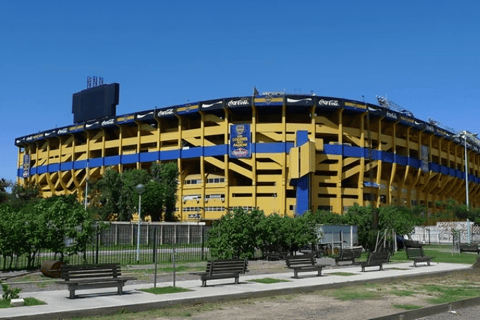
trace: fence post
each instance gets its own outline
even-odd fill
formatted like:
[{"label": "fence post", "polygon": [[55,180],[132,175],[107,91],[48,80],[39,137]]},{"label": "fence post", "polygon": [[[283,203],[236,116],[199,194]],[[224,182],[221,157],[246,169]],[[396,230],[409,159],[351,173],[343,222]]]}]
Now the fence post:
[{"label": "fence post", "polygon": [[135,231],[134,226],[132,222],[130,222],[131,228],[131,236],[132,234],[131,241],[131,245],[132,245],[136,244],[134,242],[134,237],[135,239],[134,234]]},{"label": "fence post", "polygon": [[201,260],[204,260],[204,227],[202,224],[201,229]]},{"label": "fence post", "polygon": [[100,234],[101,233],[97,232],[96,237],[96,264],[98,264],[99,258],[99,242]]},{"label": "fence post", "polygon": [[160,233],[160,245],[163,245],[163,232],[164,226],[162,223]]},{"label": "fence post", "polygon": [[[155,264],[156,260],[155,258],[156,254],[156,235],[157,229],[155,226],[153,236],[153,261]],[[155,275],[156,277],[156,274]]]}]

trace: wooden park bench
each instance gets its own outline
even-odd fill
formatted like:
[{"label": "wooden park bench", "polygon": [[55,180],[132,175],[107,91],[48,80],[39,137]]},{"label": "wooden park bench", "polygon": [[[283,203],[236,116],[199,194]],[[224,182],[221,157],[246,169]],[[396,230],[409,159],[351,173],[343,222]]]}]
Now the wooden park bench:
[{"label": "wooden park bench", "polygon": [[294,278],[298,278],[298,272],[308,272],[317,271],[319,276],[321,276],[321,272],[324,265],[317,265],[316,263],[315,254],[304,254],[302,255],[298,255],[296,256],[290,255],[286,257],[286,262],[287,268],[294,270]]},{"label": "wooden park bench", "polygon": [[200,276],[202,283],[202,287],[206,287],[206,281],[209,280],[231,278],[235,278],[235,284],[239,284],[239,275],[248,272],[247,267],[248,263],[248,259],[231,259],[227,260],[220,260],[208,261],[205,272],[195,273],[190,273],[192,274]]},{"label": "wooden park bench", "polygon": [[383,263],[388,263],[390,255],[389,251],[384,250],[386,251],[370,252],[367,261],[364,261],[360,262],[361,268],[362,268],[362,272],[365,272],[365,268],[368,267],[378,266],[379,267],[379,271],[383,270]]},{"label": "wooden park bench", "polygon": [[434,258],[433,257],[425,256],[422,247],[406,247],[406,251],[407,257],[409,260],[413,260],[415,268],[416,266],[417,268],[417,263],[422,262],[426,262],[429,267],[430,265],[430,260]]},{"label": "wooden park bench", "polygon": [[472,244],[460,243],[460,252],[475,252],[478,254],[480,254],[480,249],[478,246],[478,244]]},{"label": "wooden park bench", "polygon": [[117,264],[99,264],[97,265],[61,265],[61,273],[60,277],[65,280],[56,282],[58,283],[67,285],[70,293],[69,297],[72,299],[75,298],[75,291],[83,289],[93,289],[111,287],[118,287],[117,293],[120,295],[123,293],[122,289],[126,281],[131,280],[136,280],[136,278],[128,276],[121,276],[121,267]]},{"label": "wooden park bench", "polygon": [[407,247],[422,248],[423,246],[423,244],[418,241],[410,240],[404,240],[404,245],[407,249]]},{"label": "wooden park bench", "polygon": [[338,262],[343,261],[351,261],[353,265],[354,263],[355,265],[355,259],[356,259],[360,258],[363,248],[355,248],[351,249],[347,248],[343,248],[340,252],[338,257],[335,257],[335,264],[338,265]]},{"label": "wooden park bench", "polygon": [[266,257],[268,261],[279,260],[283,260],[287,257],[288,253],[283,251],[271,251],[266,254]]}]

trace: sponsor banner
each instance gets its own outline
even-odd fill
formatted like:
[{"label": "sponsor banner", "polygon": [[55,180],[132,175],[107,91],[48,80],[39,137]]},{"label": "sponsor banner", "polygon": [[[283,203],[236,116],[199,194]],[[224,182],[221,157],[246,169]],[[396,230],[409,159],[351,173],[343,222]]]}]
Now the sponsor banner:
[{"label": "sponsor banner", "polygon": [[239,124],[235,125],[230,125],[230,139],[229,154],[231,158],[251,158],[251,143],[250,124]]},{"label": "sponsor banner", "polygon": [[68,133],[69,132],[69,128],[68,127],[65,127],[57,129],[57,135],[63,135]]},{"label": "sponsor banner", "polygon": [[147,111],[136,113],[135,116],[135,120],[140,121],[153,120],[155,115],[155,111],[157,110],[149,110],[151,111]]},{"label": "sponsor banner", "polygon": [[87,122],[85,125],[85,130],[89,130],[96,129],[101,127],[101,121],[99,120],[98,120],[91,122]]},{"label": "sponsor banner", "polygon": [[435,133],[436,131],[435,126],[432,126],[434,125],[428,123],[424,123],[424,128],[425,132],[430,133]]},{"label": "sponsor banner", "polygon": [[200,110],[205,111],[220,109],[224,108],[223,107],[223,100],[212,100],[210,101],[205,101],[200,104]]},{"label": "sponsor banner", "polygon": [[40,140],[44,138],[44,133],[40,133],[32,135],[31,135],[24,138],[24,141],[29,143],[30,142],[36,141]]},{"label": "sponsor banner", "polygon": [[105,119],[100,122],[100,124],[102,128],[107,127],[115,126],[116,124],[116,120],[115,118],[111,118],[109,119]]},{"label": "sponsor banner", "polygon": [[166,117],[170,117],[175,116],[174,108],[173,107],[171,108],[167,108],[158,110],[157,108],[155,116],[158,118]]},{"label": "sponsor banner", "polygon": [[84,124],[79,124],[81,125],[77,125],[68,127],[68,132],[70,133],[74,133],[82,131],[84,131]]},{"label": "sponsor banner", "polygon": [[199,108],[198,104],[194,105],[187,105],[181,106],[176,108],[176,113],[179,115],[183,114],[187,114],[195,112],[198,112]]},{"label": "sponsor banner", "polygon": [[441,136],[448,137],[449,137],[452,135],[445,130],[441,128],[437,127],[436,129],[436,133]]},{"label": "sponsor banner", "polygon": [[[348,105],[347,102],[344,102],[343,99],[334,98],[326,97],[317,97],[316,104],[317,107],[326,108],[343,108],[346,106],[357,107],[355,108],[359,108],[361,107],[357,104],[351,103]],[[365,105],[362,105],[361,109],[365,109]]]},{"label": "sponsor banner", "polygon": [[249,107],[253,104],[250,97],[245,97],[241,98],[239,97],[237,98],[233,98],[225,99],[225,106],[228,108]]},{"label": "sponsor banner", "polygon": [[23,178],[25,178],[29,177],[30,165],[30,155],[26,154],[23,157]]},{"label": "sponsor banner", "polygon": [[283,94],[282,96],[272,95],[267,95],[265,96],[259,96],[254,98],[255,107],[256,106],[282,106],[283,104],[284,98]]},{"label": "sponsor banner", "polygon": [[312,106],[314,103],[314,99],[313,97],[299,96],[286,96],[286,102],[287,106]]},{"label": "sponsor banner", "polygon": [[49,138],[57,136],[57,130],[50,130],[52,131],[44,132],[44,136],[45,138]]},{"label": "sponsor banner", "polygon": [[18,146],[22,144],[23,143],[25,143],[26,139],[25,137],[20,137],[22,138],[16,138],[15,141],[15,145]]},{"label": "sponsor banner", "polygon": [[395,113],[389,112],[391,113],[387,115],[387,111],[382,108],[375,106],[371,105],[367,105],[367,109],[369,113],[375,116],[383,117],[389,120],[395,121],[397,120],[397,116]]},{"label": "sponsor banner", "polygon": [[131,115],[126,115],[118,117],[116,119],[117,124],[123,124],[127,123],[134,122],[135,118],[135,115],[133,114],[129,114]]}]

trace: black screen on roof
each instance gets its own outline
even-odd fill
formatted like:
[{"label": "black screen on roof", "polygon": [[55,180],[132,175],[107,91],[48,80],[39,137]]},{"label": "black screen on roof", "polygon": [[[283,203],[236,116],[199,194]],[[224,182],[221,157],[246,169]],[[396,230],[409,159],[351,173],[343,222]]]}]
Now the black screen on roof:
[{"label": "black screen on roof", "polygon": [[107,117],[116,116],[116,106],[119,102],[119,83],[114,83],[112,84],[106,84],[84,90],[73,94],[72,103],[72,112],[74,116],[74,123],[79,123],[91,120]]}]

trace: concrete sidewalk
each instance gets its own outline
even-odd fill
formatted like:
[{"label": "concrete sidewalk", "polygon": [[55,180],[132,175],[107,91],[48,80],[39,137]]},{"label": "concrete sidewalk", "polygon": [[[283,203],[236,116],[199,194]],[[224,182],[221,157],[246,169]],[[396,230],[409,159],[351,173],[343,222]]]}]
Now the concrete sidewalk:
[{"label": "concrete sidewalk", "polygon": [[[360,266],[345,267],[332,269],[324,269],[321,277],[315,276],[316,272],[300,274],[300,279],[293,279],[293,272],[271,274],[245,275],[240,275],[240,284],[235,285],[233,279],[213,280],[207,282],[207,287],[201,287],[201,280],[176,281],[176,287],[189,288],[193,291],[171,294],[156,295],[143,292],[137,289],[152,288],[153,284],[138,284],[125,286],[123,295],[116,295],[116,288],[109,288],[90,290],[80,290],[76,292],[78,299],[68,299],[68,290],[63,290],[32,292],[27,292],[20,295],[22,297],[33,297],[46,302],[46,305],[0,309],[0,319],[44,319],[78,317],[113,313],[123,309],[131,311],[140,311],[174,305],[189,305],[197,303],[214,302],[242,298],[311,291],[321,289],[340,287],[344,285],[368,281],[380,281],[384,279],[407,277],[413,277],[421,275],[438,274],[470,269],[472,265],[441,263],[432,263],[431,267],[423,264],[416,268],[410,263],[404,263],[384,265],[384,271],[378,271],[377,267],[367,268],[367,272],[362,273]],[[289,280],[289,282],[266,284],[247,281],[266,277]],[[352,276],[334,275],[335,272],[347,272],[356,274]],[[172,286],[172,282],[157,283],[157,287],[166,286]]]}]

